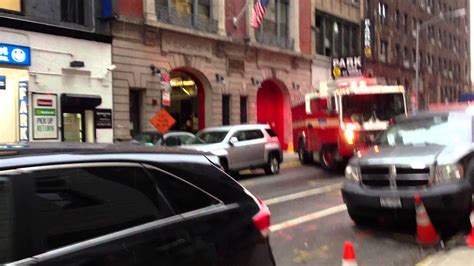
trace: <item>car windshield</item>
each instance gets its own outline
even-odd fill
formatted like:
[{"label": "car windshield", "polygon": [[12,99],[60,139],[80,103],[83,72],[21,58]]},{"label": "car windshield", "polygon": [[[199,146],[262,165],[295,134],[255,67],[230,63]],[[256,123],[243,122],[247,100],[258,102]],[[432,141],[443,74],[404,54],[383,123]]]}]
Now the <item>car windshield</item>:
[{"label": "car windshield", "polygon": [[201,132],[197,133],[196,138],[197,139],[193,140],[193,144],[210,144],[222,142],[228,133],[228,131],[204,131],[206,132]]},{"label": "car windshield", "polygon": [[427,118],[410,120],[402,122],[391,127],[380,136],[379,141],[380,145],[387,145],[391,146],[402,145],[427,145],[431,144],[448,146],[446,145],[455,145],[463,143],[472,143],[472,122],[471,117],[460,113],[453,113],[448,115],[438,115]]},{"label": "car windshield", "polygon": [[350,119],[355,122],[361,123],[373,118],[380,120],[387,121],[396,116],[404,113],[405,111],[404,98],[402,93],[391,93],[389,94],[369,94],[347,95],[342,97],[342,101],[343,117]]}]

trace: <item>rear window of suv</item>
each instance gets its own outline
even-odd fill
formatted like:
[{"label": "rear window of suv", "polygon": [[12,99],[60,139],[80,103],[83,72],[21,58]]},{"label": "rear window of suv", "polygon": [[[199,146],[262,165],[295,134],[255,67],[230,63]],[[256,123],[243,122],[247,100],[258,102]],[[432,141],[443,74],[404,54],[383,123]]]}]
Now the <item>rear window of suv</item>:
[{"label": "rear window of suv", "polygon": [[265,129],[266,131],[269,135],[269,136],[273,137],[277,137],[277,134],[271,129]]}]

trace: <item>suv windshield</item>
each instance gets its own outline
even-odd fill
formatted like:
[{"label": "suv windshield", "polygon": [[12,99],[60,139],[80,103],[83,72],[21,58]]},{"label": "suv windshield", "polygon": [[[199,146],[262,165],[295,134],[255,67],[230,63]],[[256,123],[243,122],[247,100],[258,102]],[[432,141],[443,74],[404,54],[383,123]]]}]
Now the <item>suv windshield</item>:
[{"label": "suv windshield", "polygon": [[367,121],[372,118],[378,118],[376,119],[387,121],[392,118],[405,112],[404,105],[404,98],[402,93],[393,93],[389,94],[375,94],[351,95],[343,96],[342,99],[343,114],[344,118],[348,118],[355,122],[361,123]]},{"label": "suv windshield", "polygon": [[391,146],[400,145],[426,145],[430,144],[441,145],[453,145],[461,143],[472,143],[472,130],[471,117],[460,113],[453,113],[448,115],[439,115],[421,119],[408,120],[395,125],[391,127],[381,135],[379,141],[381,145],[387,145]]},{"label": "suv windshield", "polygon": [[196,138],[193,142],[193,144],[210,144],[222,142],[228,133],[228,131],[204,131],[206,132],[201,132],[197,133]]}]

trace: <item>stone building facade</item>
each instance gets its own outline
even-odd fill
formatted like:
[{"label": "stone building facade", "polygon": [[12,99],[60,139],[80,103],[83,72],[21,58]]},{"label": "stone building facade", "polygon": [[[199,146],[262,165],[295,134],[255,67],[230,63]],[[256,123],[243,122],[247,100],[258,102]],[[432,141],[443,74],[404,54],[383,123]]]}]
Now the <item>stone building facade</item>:
[{"label": "stone building facade", "polygon": [[[184,81],[188,78],[193,80],[197,92],[194,99],[186,100],[185,104],[197,102],[190,111],[197,116],[198,123],[195,129],[199,129],[227,124],[256,123],[268,123],[276,132],[284,146],[291,145],[292,133],[291,107],[303,101],[305,93],[311,91],[311,64],[312,60],[310,35],[304,34],[310,27],[312,13],[306,8],[312,5],[310,0],[291,1],[281,0],[271,0],[262,29],[255,30],[249,26],[250,16],[253,6],[252,2],[245,8],[245,0],[227,1],[211,0],[208,7],[195,0],[192,6],[181,5],[180,1],[141,0],[127,1],[121,0],[119,4],[119,16],[112,26],[113,41],[112,46],[112,61],[116,68],[113,73],[114,131],[115,138],[128,139],[138,132],[150,131],[154,130],[149,121],[163,107],[173,113],[173,100],[170,107],[162,106],[162,94],[168,89],[162,84],[163,73],[171,73],[171,78],[178,77]],[[238,16],[235,25],[232,18]],[[181,101],[181,112],[183,112],[183,101]],[[182,90],[188,90],[183,84]],[[134,105],[140,106],[137,110]]]}]

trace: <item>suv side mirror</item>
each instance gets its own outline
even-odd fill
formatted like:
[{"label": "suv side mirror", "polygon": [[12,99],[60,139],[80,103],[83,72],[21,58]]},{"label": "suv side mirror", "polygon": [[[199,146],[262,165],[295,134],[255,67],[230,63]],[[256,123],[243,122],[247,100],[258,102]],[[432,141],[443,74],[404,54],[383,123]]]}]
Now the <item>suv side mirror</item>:
[{"label": "suv side mirror", "polygon": [[233,146],[234,144],[238,142],[238,141],[237,137],[231,137],[229,141],[229,144]]}]

